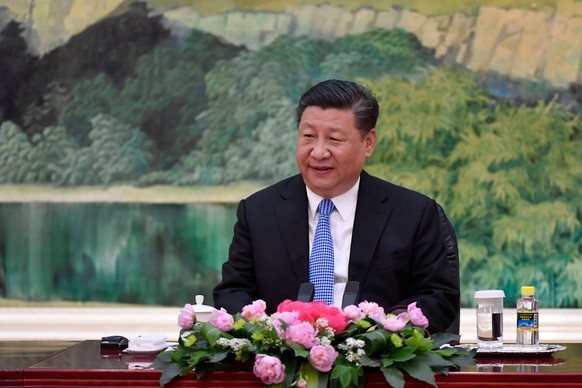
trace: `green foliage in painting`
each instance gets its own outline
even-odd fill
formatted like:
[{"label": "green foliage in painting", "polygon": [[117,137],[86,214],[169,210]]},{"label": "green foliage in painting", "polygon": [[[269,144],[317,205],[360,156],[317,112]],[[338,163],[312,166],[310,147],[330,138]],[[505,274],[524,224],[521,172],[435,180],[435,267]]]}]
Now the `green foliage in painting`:
[{"label": "green foliage in painting", "polygon": [[582,297],[579,278],[582,248],[580,195],[582,188],[582,165],[579,160],[582,150],[582,133],[579,117],[567,113],[553,102],[539,102],[534,106],[510,106],[490,100],[467,72],[438,69],[416,83],[386,77],[374,82],[381,106],[381,118],[378,131],[378,146],[368,168],[371,172],[435,197],[445,208],[453,221],[460,241],[461,277],[464,286],[463,305],[471,305],[473,289],[505,289],[508,302],[517,299],[520,285],[535,284],[544,305],[561,307],[581,305]]},{"label": "green foliage in painting", "polygon": [[353,79],[357,77],[371,77],[376,78],[386,73],[395,74],[409,74],[419,67],[424,67],[434,63],[433,55],[431,51],[423,47],[415,36],[399,29],[389,31],[384,29],[377,29],[358,35],[347,35],[336,40],[333,45],[330,53],[326,56],[325,61],[321,66],[324,78]]},{"label": "green foliage in painting", "polygon": [[[242,180],[257,181],[260,186],[296,173],[294,158],[296,130],[294,110],[301,93],[314,84],[328,78],[352,79],[371,87],[378,97],[381,109],[377,130],[377,147],[366,168],[369,172],[436,198],[452,220],[459,238],[463,305],[471,306],[473,289],[504,288],[508,302],[518,298],[519,285],[534,284],[544,306],[571,307],[582,306],[582,163],[582,134],[580,117],[565,110],[554,100],[530,101],[526,104],[510,104],[487,95],[472,73],[439,65],[413,35],[397,29],[391,31],[375,30],[362,34],[345,36],[332,42],[304,37],[280,36],[268,46],[255,52],[223,44],[210,35],[195,30],[183,42],[164,42],[139,59],[131,76],[116,84],[103,73],[90,80],[81,80],[71,89],[59,117],[59,123],[30,137],[15,124],[7,121],[0,126],[0,183],[49,183],[65,185],[94,185],[124,183],[150,185],[159,183],[175,185],[224,184]],[[164,225],[154,224],[156,238],[162,239]],[[179,272],[181,260],[173,257],[174,271]],[[165,242],[151,241],[153,250],[164,246]],[[145,244],[137,238],[127,244]]]},{"label": "green foliage in painting", "polygon": [[[333,42],[302,37],[280,36],[268,46],[256,52],[249,52],[221,43],[211,34],[194,31],[181,42],[165,41],[139,59],[132,74],[120,86],[102,72],[93,79],[80,80],[72,89],[59,115],[59,139],[66,145],[53,155],[43,155],[40,151],[57,145],[46,132],[31,141],[22,134],[19,138],[21,148],[30,148],[38,153],[27,155],[39,164],[32,167],[29,163],[11,162],[3,179],[7,182],[43,182],[67,185],[87,185],[132,182],[139,185],[164,184],[180,185],[197,184],[222,184],[243,180],[274,181],[296,172],[294,157],[295,129],[294,107],[301,94],[314,83],[331,77],[352,78],[388,74],[416,73],[416,69],[432,62],[429,51],[423,48],[416,37],[401,30],[374,30],[367,33],[342,37]],[[116,144],[129,133],[125,126],[140,130],[129,137],[134,140],[122,151]],[[107,124],[101,130],[96,129],[96,121],[102,123],[103,114],[114,124]],[[5,158],[23,151],[16,148],[5,151]],[[132,152],[124,158],[118,154],[122,152]],[[119,130],[121,138],[116,138],[114,132]]]},{"label": "green foliage in painting", "polygon": [[204,129],[196,150],[184,158],[182,165],[183,175],[192,177],[191,183],[224,183],[244,179],[272,179],[295,173],[294,157],[295,131],[293,112],[294,104],[290,97],[298,98],[299,92],[309,86],[309,75],[317,71],[317,64],[322,57],[321,50],[325,43],[301,38],[281,37],[265,50],[269,52],[247,53],[232,60],[219,63],[207,76],[207,94],[210,106],[197,119],[196,126]]},{"label": "green foliage in painting", "polygon": [[90,119],[100,113],[104,114],[108,113],[111,102],[118,100],[119,91],[114,86],[112,82],[105,74],[101,73],[91,80],[83,80],[76,84],[71,92],[70,101],[64,107],[59,117],[59,124],[67,128],[67,132],[77,140],[81,145],[85,145],[89,144],[89,133],[91,130]]},{"label": "green foliage in painting", "polygon": [[35,183],[54,182],[58,180],[64,166],[64,161],[68,154],[78,147],[77,143],[67,134],[64,127],[48,127],[40,134],[34,135],[31,142],[17,125],[11,122],[4,122],[0,127],[0,183]]},{"label": "green foliage in painting", "polygon": [[105,114],[115,118],[131,126],[139,128],[154,141],[159,154],[156,162],[152,167],[168,168],[176,162],[177,158],[195,145],[201,134],[191,130],[196,117],[205,107],[205,75],[216,62],[236,55],[239,49],[219,42],[217,37],[194,30],[183,42],[164,42],[138,60],[132,76],[127,78],[121,87],[116,87],[111,79],[101,73],[92,80],[80,81],[71,92],[70,98],[59,118],[59,122],[67,128],[68,132],[83,145],[89,144],[88,136],[91,129],[90,120],[98,114]]},{"label": "green foliage in painting", "polygon": [[59,183],[65,185],[76,185],[133,181],[149,170],[149,165],[152,159],[152,143],[142,132],[135,128],[131,128],[115,119],[100,114],[91,119],[93,130],[89,133],[90,145],[79,149],[69,154],[65,162],[66,164]]},{"label": "green foliage in painting", "polygon": [[353,78],[376,74],[398,74],[427,63],[427,53],[414,36],[399,30],[390,31],[375,30],[368,33],[340,38],[333,43],[306,38],[280,37],[267,47],[257,53],[245,53],[231,60],[219,63],[206,77],[208,108],[198,116],[195,127],[204,128],[197,148],[183,159],[180,166],[181,176],[190,178],[185,183],[221,184],[243,179],[259,179],[265,181],[275,181],[296,172],[294,153],[296,127],[294,117],[295,104],[305,90],[315,83],[328,78]]},{"label": "green foliage in painting", "polygon": [[25,182],[25,178],[28,166],[24,158],[30,151],[32,147],[26,136],[17,125],[11,122],[4,122],[0,127],[0,183],[8,183],[12,182],[17,183]]}]

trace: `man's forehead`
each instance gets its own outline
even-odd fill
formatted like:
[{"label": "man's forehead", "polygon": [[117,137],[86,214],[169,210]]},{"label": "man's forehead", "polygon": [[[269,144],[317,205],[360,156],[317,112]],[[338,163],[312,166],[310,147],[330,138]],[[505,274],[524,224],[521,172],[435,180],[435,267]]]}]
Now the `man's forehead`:
[{"label": "man's forehead", "polygon": [[327,122],[331,123],[335,122],[339,123],[341,122],[345,124],[346,118],[351,124],[356,120],[352,110],[346,109],[328,108],[324,109],[319,107],[312,107],[315,109],[306,109],[303,114],[299,123],[299,124],[312,125],[320,124],[323,122]]}]

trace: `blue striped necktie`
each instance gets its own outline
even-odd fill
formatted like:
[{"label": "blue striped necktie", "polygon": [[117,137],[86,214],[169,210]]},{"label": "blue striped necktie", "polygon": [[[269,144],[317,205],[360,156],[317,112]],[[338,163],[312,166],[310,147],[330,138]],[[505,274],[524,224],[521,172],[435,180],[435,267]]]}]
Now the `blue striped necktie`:
[{"label": "blue striped necktie", "polygon": [[315,288],[314,301],[324,301],[328,305],[333,305],[334,277],[334,250],[330,228],[329,217],[335,208],[333,202],[329,199],[323,199],[319,205],[319,210],[320,214],[314,237],[309,263],[309,282],[314,284]]}]

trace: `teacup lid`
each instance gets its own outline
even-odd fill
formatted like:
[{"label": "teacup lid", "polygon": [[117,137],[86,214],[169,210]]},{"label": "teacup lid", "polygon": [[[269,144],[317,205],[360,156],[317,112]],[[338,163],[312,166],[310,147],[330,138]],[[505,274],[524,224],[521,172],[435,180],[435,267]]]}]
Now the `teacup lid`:
[{"label": "teacup lid", "polygon": [[195,313],[200,313],[211,312],[215,310],[216,309],[212,306],[206,305],[203,304],[204,300],[204,295],[197,295],[196,294],[195,299],[196,304],[192,306],[194,310]]},{"label": "teacup lid", "polygon": [[481,299],[481,298],[485,299],[492,298],[501,298],[505,297],[504,291],[502,290],[478,290],[480,291],[475,291],[474,298]]}]

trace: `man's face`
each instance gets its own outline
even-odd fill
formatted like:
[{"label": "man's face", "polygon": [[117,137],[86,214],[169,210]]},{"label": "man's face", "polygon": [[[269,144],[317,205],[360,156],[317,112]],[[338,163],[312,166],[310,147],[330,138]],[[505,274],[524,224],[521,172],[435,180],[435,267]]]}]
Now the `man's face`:
[{"label": "man's face", "polygon": [[354,114],[351,110],[327,109],[311,106],[305,109],[299,122],[296,155],[296,162],[307,186],[315,193],[325,198],[331,198],[342,194],[351,188],[357,180],[364,166],[366,159],[371,156],[375,146],[376,136],[374,128],[363,138],[360,130],[356,129]]}]

